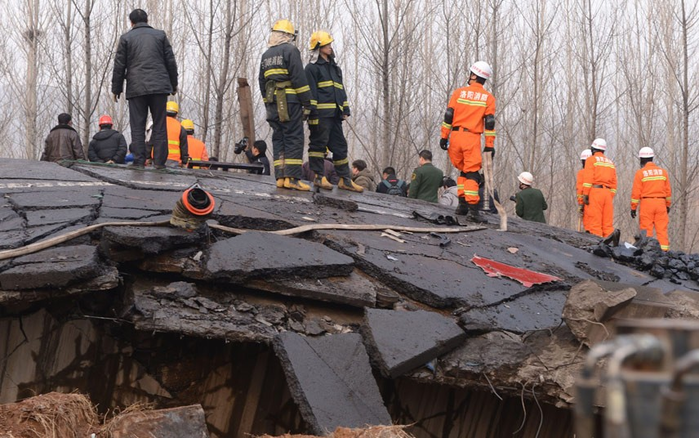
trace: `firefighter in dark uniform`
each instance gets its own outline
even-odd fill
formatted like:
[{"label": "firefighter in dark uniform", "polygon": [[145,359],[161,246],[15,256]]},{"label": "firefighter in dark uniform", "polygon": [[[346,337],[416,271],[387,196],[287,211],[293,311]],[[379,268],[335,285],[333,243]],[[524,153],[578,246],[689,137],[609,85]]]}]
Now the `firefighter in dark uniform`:
[{"label": "firefighter in dark uniform", "polygon": [[315,187],[331,190],[333,186],[324,175],[324,157],[327,147],[332,153],[334,166],[339,177],[338,188],[351,191],[362,192],[364,188],[352,182],[348,157],[348,145],[342,130],[342,122],[350,116],[350,110],[342,79],[342,71],[335,61],[334,53],[332,47],[333,38],[327,31],[315,31],[310,39],[311,60],[305,68],[306,75],[317,110],[317,117],[310,117],[308,122],[310,134],[309,139],[309,164],[311,169],[316,175],[314,183]]},{"label": "firefighter in dark uniform", "polygon": [[296,34],[293,24],[287,20],[279,20],[273,25],[267,49],[262,56],[259,75],[259,85],[266,106],[267,120],[274,132],[272,137],[274,168],[277,187],[298,190],[307,191],[311,188],[301,181],[303,158],[303,120],[310,115],[315,116],[315,108],[311,102],[312,96],[309,88],[298,48],[293,44]]}]

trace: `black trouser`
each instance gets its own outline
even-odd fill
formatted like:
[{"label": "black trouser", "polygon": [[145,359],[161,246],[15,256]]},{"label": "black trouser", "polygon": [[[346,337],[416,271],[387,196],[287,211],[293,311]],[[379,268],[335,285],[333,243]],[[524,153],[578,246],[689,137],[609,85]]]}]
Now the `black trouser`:
[{"label": "black trouser", "polygon": [[272,140],[273,146],[273,154],[275,177],[276,179],[288,177],[302,179],[303,149],[303,114],[301,104],[294,102],[288,102],[287,108],[290,120],[283,123],[279,121],[276,103],[266,105],[267,116],[267,120],[273,130]]},{"label": "black trouser", "polygon": [[333,153],[333,163],[340,179],[350,177],[349,163],[347,157],[348,149],[348,145],[342,130],[342,120],[336,117],[329,117],[327,118],[320,118],[317,125],[309,125],[310,134],[309,139],[309,165],[312,171],[321,178],[324,174],[324,155],[327,148]]},{"label": "black trouser", "polygon": [[133,164],[143,166],[147,158],[145,140],[145,128],[149,109],[153,120],[152,131],[150,141],[153,145],[153,163],[156,165],[164,165],[168,155],[167,130],[166,123],[166,114],[167,94],[158,94],[156,95],[147,95],[135,97],[128,99],[131,134],[131,144],[130,149],[134,156],[134,160]]}]

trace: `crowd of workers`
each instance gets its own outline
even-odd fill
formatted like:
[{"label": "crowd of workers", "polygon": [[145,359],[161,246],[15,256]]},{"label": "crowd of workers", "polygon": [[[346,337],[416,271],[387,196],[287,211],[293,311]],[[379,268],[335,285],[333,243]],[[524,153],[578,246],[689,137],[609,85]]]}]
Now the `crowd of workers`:
[{"label": "crowd of workers", "polygon": [[[484,222],[479,213],[488,198],[488,210],[499,200],[496,193],[484,194],[483,160],[489,173],[495,153],[495,122],[496,98],[483,86],[493,73],[489,64],[479,61],[470,66],[468,84],[455,90],[449,100],[442,125],[439,145],[447,154],[459,174],[455,182],[432,164],[432,154],[428,149],[418,152],[419,163],[408,182],[398,179],[394,167],[386,167],[378,184],[362,159],[349,162],[348,145],[341,125],[351,114],[341,68],[336,62],[331,33],[320,30],[313,33],[309,40],[310,60],[304,68],[296,41],[297,32],[289,20],[282,19],[273,24],[267,47],[261,58],[258,81],[268,123],[272,130],[273,170],[277,188],[304,191],[337,188],[355,192],[370,191],[419,199],[456,207],[455,213],[475,222]],[[189,120],[178,121],[179,106],[167,96],[177,94],[178,74],[174,53],[165,32],[149,27],[147,12],[135,8],[129,16],[133,28],[120,37],[114,63],[112,90],[115,101],[122,95],[125,80],[132,140],[130,149],[135,168],[151,164],[156,168],[164,168],[168,162],[183,166],[190,160],[210,161],[204,143],[194,137],[194,122]],[[581,156],[583,167],[578,174],[577,193],[582,229],[603,238],[613,232],[613,201],[617,186],[616,170],[612,161],[604,155],[608,144],[599,137]],[[635,174],[631,204],[632,219],[640,209],[640,227],[651,235],[654,227],[662,249],[669,250],[667,229],[671,200],[671,191],[667,172],[653,163],[654,151],[647,147],[638,152],[642,168]],[[69,114],[62,114],[47,138],[42,160],[85,159],[84,151]],[[99,120],[100,131],[94,135],[87,150],[90,161],[121,164],[127,159],[126,142],[122,134],[114,130],[111,117],[104,115]],[[545,222],[544,210],[548,207],[542,192],[533,188],[534,176],[523,171],[518,177],[520,191],[510,199],[516,202],[516,214],[526,220]],[[264,141],[258,141],[244,149],[249,162],[263,163],[263,175],[271,172]],[[303,163],[304,121],[309,126],[308,162]],[[152,121],[149,139],[145,124],[150,110]],[[482,137],[486,138],[481,152]]]}]

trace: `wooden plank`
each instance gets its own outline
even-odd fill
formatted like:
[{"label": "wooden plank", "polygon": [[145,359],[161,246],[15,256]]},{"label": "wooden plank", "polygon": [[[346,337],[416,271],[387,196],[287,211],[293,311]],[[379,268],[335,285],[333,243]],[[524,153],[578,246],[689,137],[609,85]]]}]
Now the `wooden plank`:
[{"label": "wooden plank", "polygon": [[248,138],[248,141],[251,146],[255,141],[255,131],[254,112],[252,100],[251,89],[246,78],[237,78],[238,86],[238,99],[240,107],[240,111],[241,123],[242,123],[244,136]]}]

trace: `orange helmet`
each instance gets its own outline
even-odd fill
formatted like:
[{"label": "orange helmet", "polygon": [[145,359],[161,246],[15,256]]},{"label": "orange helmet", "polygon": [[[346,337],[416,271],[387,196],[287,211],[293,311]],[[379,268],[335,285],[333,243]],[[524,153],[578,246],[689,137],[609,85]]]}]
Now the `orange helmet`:
[{"label": "orange helmet", "polygon": [[113,125],[113,121],[111,117],[111,116],[104,114],[106,115],[102,115],[99,120],[98,125]]}]

